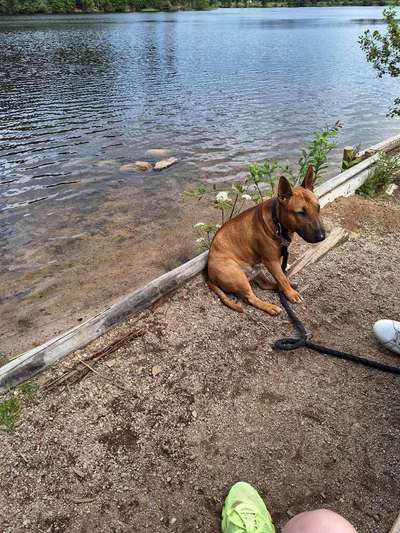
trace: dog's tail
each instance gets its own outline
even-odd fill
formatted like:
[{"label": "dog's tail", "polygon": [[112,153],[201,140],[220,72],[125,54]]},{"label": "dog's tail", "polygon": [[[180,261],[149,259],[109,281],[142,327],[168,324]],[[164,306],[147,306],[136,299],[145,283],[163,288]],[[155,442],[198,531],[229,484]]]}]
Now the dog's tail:
[{"label": "dog's tail", "polygon": [[244,312],[244,311],[241,305],[237,303],[226,295],[226,293],[216,285],[214,284],[210,281],[208,281],[208,285],[212,292],[213,291],[218,296],[225,305],[234,310],[241,313]]}]

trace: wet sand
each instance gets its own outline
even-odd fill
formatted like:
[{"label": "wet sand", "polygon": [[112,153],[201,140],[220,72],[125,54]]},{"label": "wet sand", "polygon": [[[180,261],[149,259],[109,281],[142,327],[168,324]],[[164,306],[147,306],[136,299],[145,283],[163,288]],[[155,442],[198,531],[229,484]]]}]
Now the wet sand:
[{"label": "wet sand", "polygon": [[2,326],[0,334],[0,364],[4,363],[9,357],[42,343],[91,316],[120,297],[193,257],[197,252],[194,242],[195,236],[193,224],[211,215],[206,206],[200,203],[180,199],[179,194],[172,191],[161,200],[156,195],[144,211],[140,197],[135,197],[129,189],[123,187],[102,199],[97,209],[93,209],[69,216],[59,206],[59,212],[52,208],[55,217],[63,217],[59,238],[48,238],[46,226],[48,219],[47,210],[42,210],[42,222],[30,228],[28,223],[25,228],[25,235],[31,233],[35,235],[36,246],[16,247],[14,257],[3,257],[3,261],[16,267],[7,269],[0,277],[0,322]]}]

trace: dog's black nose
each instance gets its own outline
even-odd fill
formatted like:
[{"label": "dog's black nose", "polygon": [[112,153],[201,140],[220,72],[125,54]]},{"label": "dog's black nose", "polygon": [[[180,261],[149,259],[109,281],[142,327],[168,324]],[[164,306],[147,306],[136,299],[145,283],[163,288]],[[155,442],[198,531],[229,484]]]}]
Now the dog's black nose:
[{"label": "dog's black nose", "polygon": [[320,242],[324,240],[326,236],[326,232],[325,229],[320,229],[320,230],[317,235],[317,242]]}]

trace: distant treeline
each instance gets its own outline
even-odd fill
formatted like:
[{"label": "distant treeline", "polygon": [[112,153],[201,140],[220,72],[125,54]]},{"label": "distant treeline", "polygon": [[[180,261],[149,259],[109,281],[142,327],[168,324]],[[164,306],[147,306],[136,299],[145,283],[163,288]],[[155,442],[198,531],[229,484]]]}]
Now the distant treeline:
[{"label": "distant treeline", "polygon": [[122,12],[148,10],[208,9],[218,7],[289,7],[351,5],[384,5],[390,2],[383,0],[344,0],[340,1],[294,0],[288,0],[280,2],[272,2],[268,0],[0,0],[0,15],[29,14],[56,14],[80,12]]},{"label": "distant treeline", "polygon": [[29,14],[59,14],[83,12],[123,12],[147,10],[165,10],[188,9],[207,9],[218,6],[213,0],[112,0],[0,0],[0,15]]}]

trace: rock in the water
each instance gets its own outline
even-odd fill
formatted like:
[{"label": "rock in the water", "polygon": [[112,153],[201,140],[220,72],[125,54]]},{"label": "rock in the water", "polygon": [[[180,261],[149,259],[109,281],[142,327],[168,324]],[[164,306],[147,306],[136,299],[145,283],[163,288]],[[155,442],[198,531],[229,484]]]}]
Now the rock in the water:
[{"label": "rock in the water", "polygon": [[163,157],[167,157],[170,155],[170,151],[167,149],[150,149],[145,152],[146,155],[151,156],[157,158]]},{"label": "rock in the water", "polygon": [[169,167],[178,161],[178,159],[174,157],[170,157],[170,158],[163,160],[157,162],[154,167],[154,170],[162,170]]},{"label": "rock in the water", "polygon": [[137,162],[126,164],[121,166],[119,170],[122,172],[141,171],[147,171],[151,169],[152,167],[151,163],[143,161],[135,161]]}]

